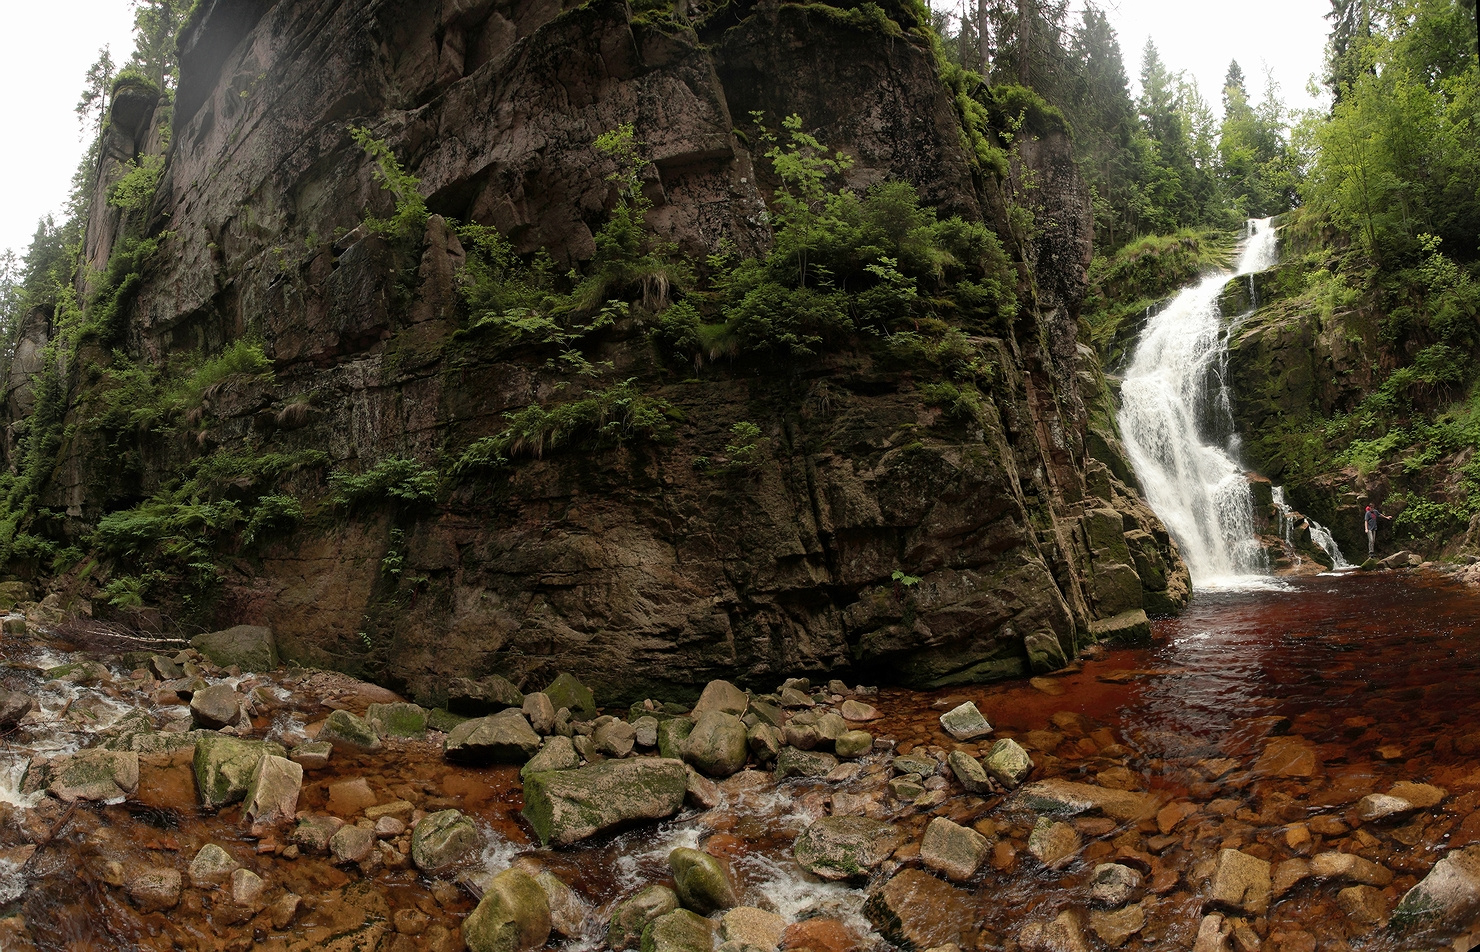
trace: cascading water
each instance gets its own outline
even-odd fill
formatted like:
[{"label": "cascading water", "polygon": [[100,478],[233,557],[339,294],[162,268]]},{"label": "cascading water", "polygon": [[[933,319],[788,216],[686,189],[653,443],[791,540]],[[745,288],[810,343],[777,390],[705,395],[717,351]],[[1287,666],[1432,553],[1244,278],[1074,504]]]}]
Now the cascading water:
[{"label": "cascading water", "polygon": [[1332,561],[1332,568],[1337,570],[1348,569],[1353,567],[1345,558],[1333,536],[1325,527],[1315,520],[1294,511],[1285,500],[1283,487],[1275,485],[1272,489],[1273,504],[1280,517],[1281,535],[1287,545],[1293,550],[1298,541],[1297,535],[1302,523],[1308,532],[1312,543],[1325,551]]},{"label": "cascading water", "polygon": [[[1236,461],[1237,450],[1226,382],[1228,332],[1217,299],[1230,277],[1221,272],[1185,289],[1147,323],[1122,383],[1122,407],[1118,419],[1127,451],[1151,505],[1177,541],[1196,588],[1213,588],[1244,585],[1249,577],[1267,572],[1264,554],[1255,537],[1252,496],[1242,468]],[[1277,236],[1269,218],[1249,221],[1248,234],[1234,276],[1250,275],[1273,266],[1277,259]]]}]

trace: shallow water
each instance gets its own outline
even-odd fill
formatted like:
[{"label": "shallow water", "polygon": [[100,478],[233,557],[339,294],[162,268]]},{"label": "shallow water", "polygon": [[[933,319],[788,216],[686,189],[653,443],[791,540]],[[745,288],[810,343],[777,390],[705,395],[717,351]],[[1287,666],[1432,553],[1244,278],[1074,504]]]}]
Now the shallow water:
[{"label": "shallow water", "polygon": [[[1480,841],[1480,696],[1476,688],[1479,597],[1436,576],[1357,573],[1285,580],[1280,591],[1200,592],[1184,616],[1156,623],[1153,648],[1109,651],[1074,670],[1032,682],[921,693],[887,688],[871,700],[886,716],[867,727],[902,752],[944,753],[958,746],[980,755],[997,737],[1015,737],[1034,754],[1034,779],[1057,777],[1152,792],[1189,813],[1172,826],[1079,818],[1082,852],[1062,870],[1042,869],[1024,843],[1036,817],[1007,797],[976,797],[939,778],[940,801],[923,809],[877,797],[871,810],[907,832],[907,842],[871,884],[913,864],[925,823],[938,814],[989,832],[995,841],[992,859],[962,893],[972,914],[959,925],[963,947],[996,948],[1014,944],[1025,925],[1086,907],[1092,867],[1115,858],[1144,870],[1146,925],[1126,949],[1190,948],[1204,910],[1209,865],[1223,848],[1236,848],[1276,863],[1329,850],[1360,853],[1396,874],[1380,892],[1387,911],[1450,848]],[[124,804],[66,809],[52,798],[21,795],[15,774],[18,757],[89,743],[89,718],[71,718],[80,709],[112,721],[147,700],[118,670],[114,687],[43,687],[32,669],[44,650],[49,664],[69,660],[50,647],[10,645],[5,683],[46,695],[54,726],[11,735],[0,764],[0,949],[292,949],[414,909],[454,927],[475,905],[468,892],[410,869],[335,867],[325,857],[286,858],[282,843],[246,838],[235,806],[211,815],[196,808],[189,753],[154,759],[142,770],[139,793]],[[648,883],[667,881],[666,854],[676,846],[699,846],[732,861],[746,902],[771,907],[789,919],[836,919],[857,947],[885,946],[861,912],[868,884],[823,884],[790,859],[791,841],[842,792],[878,792],[893,752],[878,750],[851,780],[794,782],[777,789],[753,773],[726,782],[724,805],[560,851],[538,850],[524,827],[515,767],[468,768],[444,763],[435,740],[391,743],[377,755],[335,756],[328,769],[307,773],[299,812],[330,812],[329,784],[363,776],[379,802],[405,798],[426,811],[455,807],[476,818],[486,843],[478,864],[491,872],[533,858],[575,888],[594,910],[581,935],[551,943],[573,951],[602,948],[608,906]],[[269,882],[269,901],[287,889],[306,899],[301,913],[283,929],[233,911],[220,895],[186,887],[179,908],[141,915],[109,877],[107,863],[184,867],[206,842],[217,842]],[[1416,946],[1398,942],[1339,906],[1340,883],[1305,880],[1276,900],[1267,916],[1249,919],[1269,950],[1439,948],[1470,927],[1462,922]],[[356,708],[353,696],[325,697],[324,683],[277,674],[273,699],[254,721],[258,734],[291,735],[328,714],[321,701]],[[1351,808],[1365,793],[1385,792],[1398,780],[1435,783],[1448,791],[1441,805],[1396,823],[1359,824]],[[956,745],[938,727],[939,712],[963,699],[974,700],[998,730],[983,743]],[[1266,755],[1285,744],[1310,752],[1310,776],[1282,775]],[[44,837],[61,824],[19,874],[7,851]],[[398,948],[438,948],[426,931]]]}]

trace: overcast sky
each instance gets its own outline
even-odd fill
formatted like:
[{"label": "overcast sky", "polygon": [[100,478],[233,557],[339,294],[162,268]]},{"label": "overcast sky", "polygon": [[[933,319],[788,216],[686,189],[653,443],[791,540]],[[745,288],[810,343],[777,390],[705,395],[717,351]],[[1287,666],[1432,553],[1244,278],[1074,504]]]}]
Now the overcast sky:
[{"label": "overcast sky", "polygon": [[[132,50],[132,10],[128,0],[61,0],[46,4],[0,0],[0,89],[7,90],[0,118],[9,135],[0,155],[0,250],[8,247],[23,255],[40,217],[63,207],[73,172],[85,148],[73,110],[87,71],[102,46],[109,45],[115,62],[124,62]],[[1243,0],[1238,4],[1210,4],[1186,0],[1102,0],[1118,34],[1129,77],[1134,85],[1147,36],[1153,37],[1163,59],[1171,70],[1185,70],[1196,78],[1207,101],[1217,110],[1222,81],[1231,58],[1239,61],[1255,100],[1263,94],[1264,63],[1273,69],[1285,102],[1300,106],[1314,105],[1304,92],[1309,75],[1320,72],[1327,25],[1323,18],[1330,0]],[[936,0],[937,6],[948,7],[951,0]]]}]

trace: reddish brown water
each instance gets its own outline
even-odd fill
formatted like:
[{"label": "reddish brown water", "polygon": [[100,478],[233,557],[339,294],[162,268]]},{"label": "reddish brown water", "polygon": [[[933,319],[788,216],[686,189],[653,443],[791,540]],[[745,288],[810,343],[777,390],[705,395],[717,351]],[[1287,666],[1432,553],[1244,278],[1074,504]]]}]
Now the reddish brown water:
[{"label": "reddish brown water", "polygon": [[[699,844],[733,860],[748,902],[773,905],[791,918],[833,918],[858,946],[881,943],[857,914],[863,889],[812,882],[789,858],[791,839],[841,791],[874,797],[870,812],[895,822],[912,838],[881,875],[913,863],[924,826],[936,814],[976,826],[996,839],[991,862],[968,887],[959,930],[963,946],[998,948],[1015,944],[1025,925],[1087,906],[1087,881],[1095,864],[1117,858],[1146,872],[1146,925],[1124,949],[1190,949],[1203,913],[1210,865],[1222,848],[1236,848],[1278,864],[1332,850],[1360,853],[1396,874],[1373,901],[1384,913],[1451,848],[1480,840],[1480,694],[1472,681],[1480,661],[1477,595],[1430,576],[1384,574],[1291,580],[1287,591],[1199,595],[1186,615],[1156,624],[1156,647],[1110,652],[1069,673],[1039,681],[928,693],[886,690],[873,701],[887,716],[869,729],[897,740],[899,752],[985,751],[992,741],[957,746],[938,728],[939,711],[961,699],[974,699],[1003,736],[1016,737],[1034,753],[1034,778],[1059,777],[1152,792],[1186,814],[1124,825],[1093,817],[1073,821],[1085,844],[1074,861],[1059,871],[1043,869],[1026,853],[1034,818],[1006,798],[976,798],[942,783],[942,801],[920,809],[877,796],[889,755],[874,755],[854,781],[790,784],[780,792],[746,779],[730,782],[726,807],[558,852],[534,850],[520,818],[517,774],[511,767],[475,770],[447,765],[433,742],[395,743],[381,754],[342,758],[306,778],[300,811],[326,812],[331,782],[364,776],[379,802],[405,798],[426,811],[456,806],[485,824],[493,868],[527,852],[570,884],[599,911],[572,950],[601,946],[601,909],[645,883],[663,881],[670,846]],[[148,765],[135,801],[111,807],[81,807],[27,868],[26,894],[0,911],[0,948],[25,948],[19,926],[37,949],[314,949],[328,936],[358,929],[416,909],[433,923],[455,927],[474,905],[463,891],[410,869],[335,867],[323,858],[287,859],[282,845],[246,839],[233,806],[213,816],[195,809],[188,755]],[[205,842],[218,842],[269,881],[269,900],[290,889],[307,900],[292,924],[276,930],[263,914],[241,918],[219,895],[188,888],[171,912],[141,914],[108,878],[109,860],[184,868]],[[1469,927],[1461,922],[1417,945],[1398,943],[1337,898],[1347,884],[1306,879],[1279,896],[1266,916],[1249,919],[1268,950],[1439,948]],[[1445,787],[1443,803],[1397,823],[1361,824],[1352,811],[1357,800],[1401,781],[1420,781]],[[13,846],[63,817],[55,801],[45,801],[21,819],[11,810],[0,847]],[[425,930],[382,949],[447,947]],[[328,711],[296,698],[287,704],[317,719]]]}]

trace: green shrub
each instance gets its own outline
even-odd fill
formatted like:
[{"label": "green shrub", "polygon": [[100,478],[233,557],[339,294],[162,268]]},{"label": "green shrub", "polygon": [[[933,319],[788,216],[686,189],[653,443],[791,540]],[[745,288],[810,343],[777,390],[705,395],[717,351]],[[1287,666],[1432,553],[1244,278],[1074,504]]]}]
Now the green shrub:
[{"label": "green shrub", "polygon": [[362,474],[337,472],[330,475],[329,480],[333,503],[338,506],[347,507],[385,503],[398,503],[416,506],[425,506],[435,501],[439,478],[435,471],[408,457],[392,457],[381,461]]},{"label": "green shrub", "polygon": [[504,465],[510,459],[525,455],[536,458],[568,446],[583,445],[595,449],[607,448],[639,437],[656,438],[666,434],[671,428],[670,417],[677,411],[665,400],[645,395],[637,389],[635,377],[603,390],[589,392],[580,399],[547,407],[537,404],[504,415],[509,427],[495,436],[483,438],[470,445],[452,467],[453,475],[463,476]]},{"label": "green shrub", "polygon": [[422,241],[429,215],[425,202],[419,191],[419,180],[403,168],[387,144],[382,140],[375,138],[367,128],[355,127],[350,130],[351,137],[375,163],[376,176],[380,179],[382,189],[391,193],[394,201],[394,211],[390,218],[367,217],[364,224],[373,231],[389,238],[413,243]]}]

